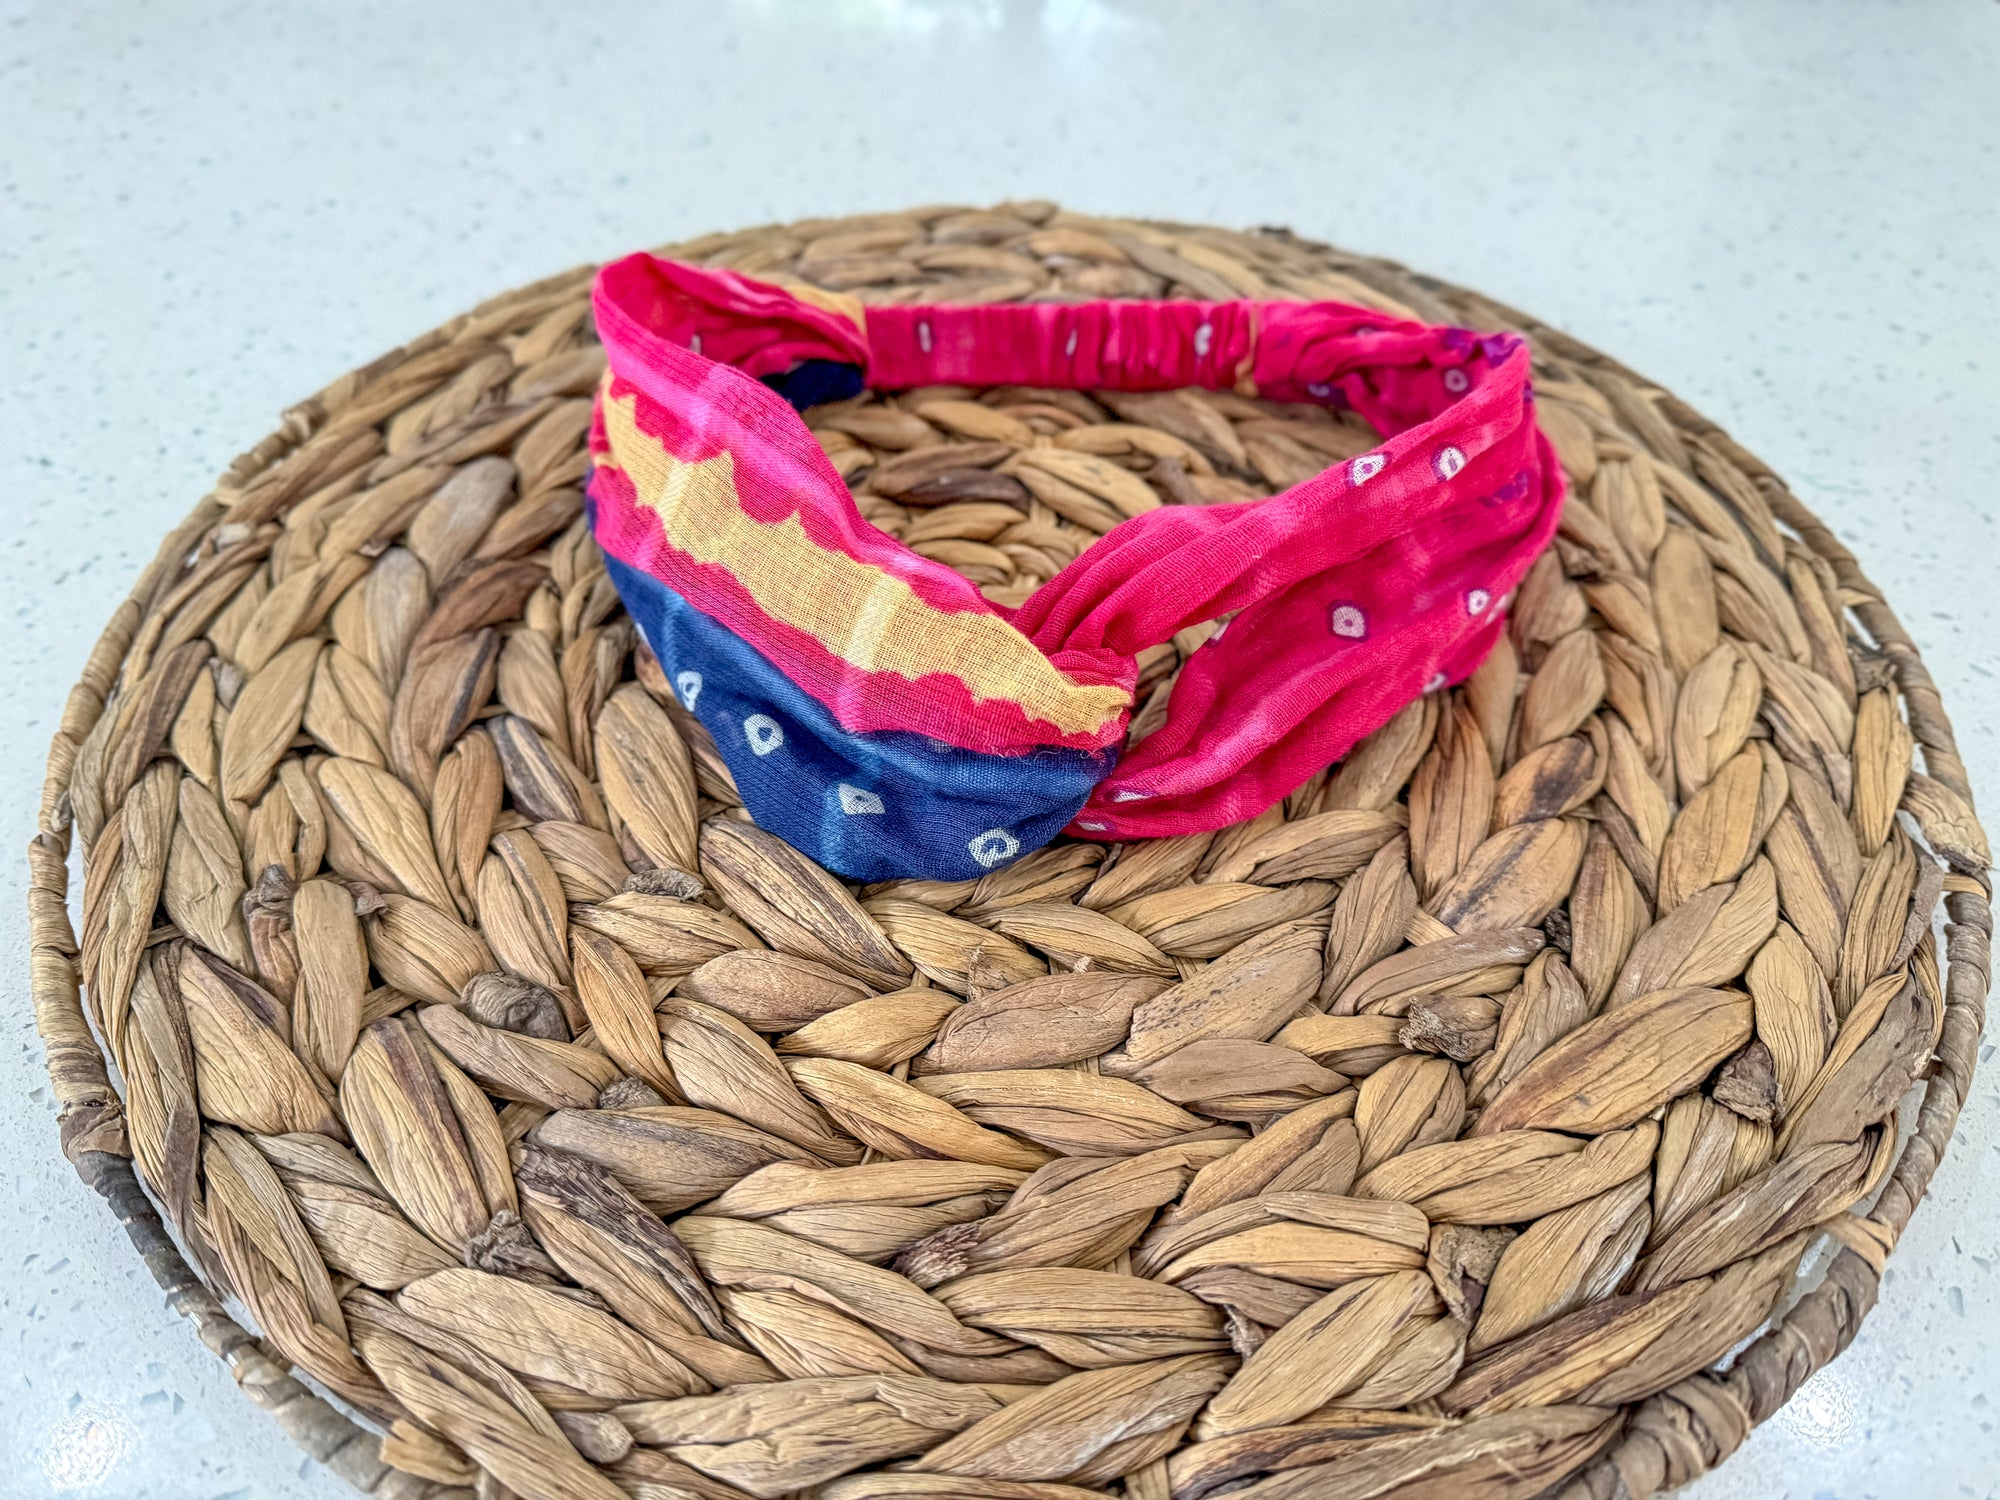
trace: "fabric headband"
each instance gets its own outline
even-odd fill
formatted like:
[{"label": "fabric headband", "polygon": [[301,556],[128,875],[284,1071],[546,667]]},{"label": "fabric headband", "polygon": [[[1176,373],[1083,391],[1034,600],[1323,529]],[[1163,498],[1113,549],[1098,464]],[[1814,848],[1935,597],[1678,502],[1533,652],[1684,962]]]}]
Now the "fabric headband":
[{"label": "fabric headband", "polygon": [[[974,878],[1063,832],[1116,840],[1211,830],[1261,813],[1417,697],[1469,674],[1497,639],[1503,602],[1556,532],[1563,494],[1562,471],[1533,420],[1529,349],[1516,337],[1431,327],[1336,303],[1190,301],[863,307],[856,299],[635,254],[603,268],[594,287],[595,320],[609,360],[591,428],[593,524],[616,586],[688,710],[710,731],[755,821],[850,879]],[[857,393],[953,383],[1119,391],[1198,387],[1350,409],[1387,436],[1378,446],[1264,501],[1143,508],[1105,533],[1015,610],[991,603],[970,580],[870,525],[796,408]],[[1184,662],[1159,729],[1123,751],[1142,651],[1221,616],[1228,621]]]}]

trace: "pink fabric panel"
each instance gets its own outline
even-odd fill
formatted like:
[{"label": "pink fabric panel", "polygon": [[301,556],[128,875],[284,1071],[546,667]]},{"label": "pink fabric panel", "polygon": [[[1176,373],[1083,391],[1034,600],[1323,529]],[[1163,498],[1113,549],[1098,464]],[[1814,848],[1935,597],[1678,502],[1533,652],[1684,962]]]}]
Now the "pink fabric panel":
[{"label": "pink fabric panel", "polygon": [[867,356],[865,335],[848,317],[801,299],[782,287],[749,279],[728,271],[696,267],[640,253],[615,261],[600,270],[592,297],[602,332],[606,309],[614,310],[626,336],[615,347],[605,334],[618,373],[629,374],[617,361],[637,354],[641,341],[691,350],[700,357],[756,377],[785,370],[804,358],[818,358],[865,365]]}]

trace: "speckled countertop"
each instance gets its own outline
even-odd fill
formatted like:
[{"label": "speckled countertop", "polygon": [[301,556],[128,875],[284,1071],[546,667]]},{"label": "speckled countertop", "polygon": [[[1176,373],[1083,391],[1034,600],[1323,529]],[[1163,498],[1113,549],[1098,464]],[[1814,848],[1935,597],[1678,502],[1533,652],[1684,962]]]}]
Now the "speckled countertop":
[{"label": "speckled countertop", "polygon": [[[1929,657],[1990,820],[2000,806],[2000,529],[1994,496],[2000,449],[2000,6],[1991,2],[1600,5],[1171,4],[1153,0],[723,0],[559,8],[510,1],[151,6],[0,0],[0,682],[5,848],[30,837],[45,745],[92,640],[160,536],[287,402],[493,292],[577,262],[719,226],[912,203],[1046,196],[1098,210],[1297,228],[1481,287],[1593,342],[1675,390],[1780,469],[1865,561]],[[105,1210],[62,1163],[26,995],[20,864],[0,865],[0,1117],[6,1121],[6,1208],[0,1212],[0,1495],[167,1500],[329,1500],[349,1492],[291,1448],[172,1314]],[[2000,1069],[1980,1075],[1955,1141],[1856,1345],[1690,1496],[1847,1500],[1994,1495],[2000,1461],[2000,1103]]]}]

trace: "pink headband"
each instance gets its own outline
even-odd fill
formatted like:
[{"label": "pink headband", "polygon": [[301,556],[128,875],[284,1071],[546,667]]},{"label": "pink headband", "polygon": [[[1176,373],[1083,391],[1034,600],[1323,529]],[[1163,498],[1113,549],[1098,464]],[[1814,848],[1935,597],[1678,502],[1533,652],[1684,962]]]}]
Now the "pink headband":
[{"label": "pink headband", "polygon": [[[1501,630],[1500,606],[1557,529],[1563,475],[1532,419],[1528,348],[1517,338],[1418,325],[1342,304],[1147,302],[864,308],[852,299],[634,255],[600,272],[594,306],[609,360],[592,434],[595,529],[623,594],[689,709],[711,730],[755,818],[828,865],[861,879],[922,872],[952,879],[998,865],[1062,830],[1119,839],[1213,829],[1262,812],[1418,696],[1470,673]],[[871,526],[785,395],[801,400],[942,383],[1150,391],[1196,386],[1351,409],[1388,436],[1379,446],[1267,500],[1199,507],[1125,502],[1133,512],[1012,612],[987,600],[970,581]],[[1162,727],[1122,754],[1139,652],[1220,616],[1232,616],[1181,668]]]}]

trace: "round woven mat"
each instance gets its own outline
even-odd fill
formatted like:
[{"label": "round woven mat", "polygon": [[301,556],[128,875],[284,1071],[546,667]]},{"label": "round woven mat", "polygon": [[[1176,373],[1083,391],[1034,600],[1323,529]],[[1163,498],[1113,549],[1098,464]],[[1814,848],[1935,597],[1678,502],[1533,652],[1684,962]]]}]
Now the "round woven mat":
[{"label": "round woven mat", "polygon": [[[1095,220],[1021,203],[799,224],[697,240],[671,254],[893,301],[1190,296],[1331,298],[1532,339],[1540,417],[1573,483],[1560,539],[1512,600],[1510,640],[1461,688],[1427,697],[1265,816],[1210,837],[1048,848],[978,882],[849,888],[746,823],[714,747],[677,706],[621,609],[580,511],[588,396],[601,371],[582,269],[489,302],[297,405],[167,540],[95,650],[54,743],[33,864],[34,992],[68,1154],[244,1389],[317,1458],[375,1496],[1072,1500],[1076,1497],[1648,1496],[1713,1466],[1851,1339],[1947,1141],[1972,1072],[1988,973],[1987,851],[1943,709],[1914,647],[1846,551],[1765,467],[1682,403],[1570,339],[1476,295],[1289,235]],[[1222,395],[934,389],[807,414],[870,519],[1012,602],[1094,539],[1106,487],[1141,481],[1177,504],[1272,493],[1373,442],[1351,418]],[[1142,734],[1204,627],[1144,660]],[[83,851],[80,943],[66,905],[71,834]]]}]

